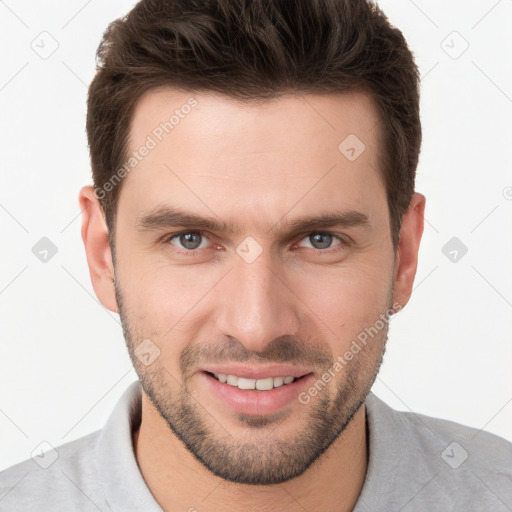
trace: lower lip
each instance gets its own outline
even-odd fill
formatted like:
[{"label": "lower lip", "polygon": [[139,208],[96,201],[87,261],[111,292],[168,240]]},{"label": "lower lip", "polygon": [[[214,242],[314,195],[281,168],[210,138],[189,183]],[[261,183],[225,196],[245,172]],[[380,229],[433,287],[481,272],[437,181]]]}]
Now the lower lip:
[{"label": "lower lip", "polygon": [[225,404],[235,412],[250,415],[267,415],[275,413],[281,410],[288,405],[298,402],[298,397],[299,393],[310,385],[310,381],[314,378],[314,374],[309,374],[300,378],[293,382],[267,391],[253,390],[243,390],[225,383],[222,383],[206,372],[201,372],[199,375],[203,380],[206,386]]}]

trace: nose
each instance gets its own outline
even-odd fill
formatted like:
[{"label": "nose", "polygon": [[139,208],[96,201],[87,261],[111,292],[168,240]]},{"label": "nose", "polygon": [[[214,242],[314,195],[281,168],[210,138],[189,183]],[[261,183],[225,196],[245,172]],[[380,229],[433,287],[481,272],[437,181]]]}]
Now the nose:
[{"label": "nose", "polygon": [[298,336],[300,325],[300,301],[295,295],[289,282],[290,278],[289,272],[285,272],[282,262],[273,261],[272,256],[267,248],[255,261],[249,263],[240,258],[235,258],[234,267],[229,273],[220,291],[218,314],[217,319],[219,332],[226,336],[234,337],[250,351],[262,352],[273,339],[282,336]]}]

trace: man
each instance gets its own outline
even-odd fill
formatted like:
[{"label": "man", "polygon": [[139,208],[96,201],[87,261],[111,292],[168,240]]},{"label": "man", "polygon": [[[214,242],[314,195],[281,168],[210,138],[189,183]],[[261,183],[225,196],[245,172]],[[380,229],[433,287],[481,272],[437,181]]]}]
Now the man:
[{"label": "man", "polygon": [[140,380],[128,388],[103,429],[58,448],[58,460],[44,470],[27,460],[1,473],[1,510],[330,511],[512,510],[512,445],[499,437],[440,419],[393,411],[370,392],[384,354],[390,318],[407,304],[413,288],[426,198],[413,190],[421,139],[417,67],[403,37],[374,4],[360,0],[317,0],[309,2],[219,0],[210,2],[143,0],[124,18],[110,24],[99,49],[99,68],[89,91],[87,125],[94,182],[80,191],[83,237],[93,288],[104,306],[120,315],[128,350]]}]

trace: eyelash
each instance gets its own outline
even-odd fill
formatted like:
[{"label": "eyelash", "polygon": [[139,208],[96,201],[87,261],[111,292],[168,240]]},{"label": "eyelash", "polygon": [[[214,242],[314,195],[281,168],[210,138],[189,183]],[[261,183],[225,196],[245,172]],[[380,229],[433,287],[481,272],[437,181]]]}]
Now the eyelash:
[{"label": "eyelash", "polygon": [[[314,231],[307,234],[299,240],[301,241],[310,236],[315,234],[328,235],[338,239],[341,243],[331,248],[325,249],[311,249],[314,251],[321,253],[327,253],[327,254],[338,251],[351,245],[349,241],[329,231]],[[166,246],[171,240],[183,234],[197,234],[211,241],[205,232],[200,230],[194,231],[182,231],[165,236],[162,242]],[[191,250],[180,250],[177,247],[176,252],[183,255],[193,257],[199,255],[199,249]]]}]

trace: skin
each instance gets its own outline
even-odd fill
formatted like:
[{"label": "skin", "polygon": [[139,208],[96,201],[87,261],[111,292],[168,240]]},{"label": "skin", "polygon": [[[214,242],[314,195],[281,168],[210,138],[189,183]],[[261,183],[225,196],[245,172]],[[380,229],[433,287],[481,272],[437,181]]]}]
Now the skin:
[{"label": "skin", "polygon": [[[114,263],[103,212],[91,186],[81,188],[79,199],[83,211],[82,232],[93,288],[104,307],[120,314],[127,346],[143,386],[142,423],[132,435],[137,462],[148,486],[163,510],[254,511],[352,510],[364,484],[368,456],[364,400],[378,372],[387,341],[388,324],[306,404],[295,401],[274,416],[235,414],[205,386],[201,367],[211,361],[260,363],[281,362],[306,365],[319,379],[354,340],[394,304],[396,310],[406,305],[411,294],[423,228],[425,197],[416,192],[403,218],[398,254],[393,251],[385,187],[379,173],[378,114],[372,99],[361,93],[298,96],[290,95],[257,104],[241,103],[213,93],[193,93],[198,105],[126,176],[119,199],[115,239],[116,255]],[[186,255],[183,237],[168,238],[174,233],[198,231],[186,225],[143,231],[137,229],[137,218],[157,205],[177,206],[197,214],[240,224],[240,233],[208,232],[196,237],[195,255]],[[193,95],[169,89],[149,92],[139,102],[132,121],[130,150],[141,147],[149,133]],[[368,226],[334,227],[290,234],[285,223],[293,218],[334,211],[347,207],[368,215]],[[337,147],[351,133],[365,143],[365,151],[354,161],[348,160]],[[149,366],[144,366],[133,351],[143,339],[149,339],[161,352]],[[250,235],[263,251],[255,261],[248,263],[235,250]],[[335,234],[327,248],[311,238],[318,232]]]}]

